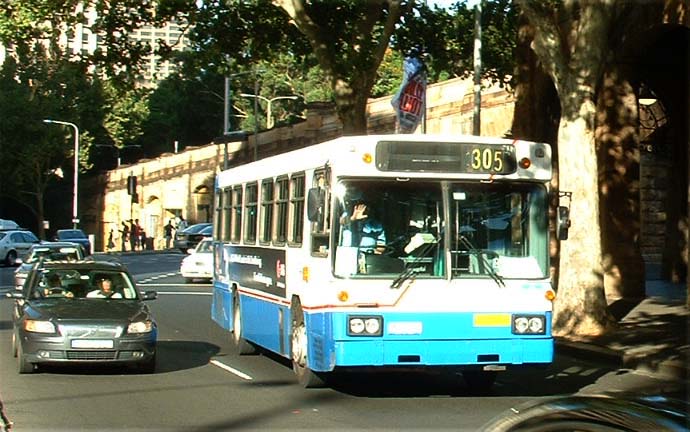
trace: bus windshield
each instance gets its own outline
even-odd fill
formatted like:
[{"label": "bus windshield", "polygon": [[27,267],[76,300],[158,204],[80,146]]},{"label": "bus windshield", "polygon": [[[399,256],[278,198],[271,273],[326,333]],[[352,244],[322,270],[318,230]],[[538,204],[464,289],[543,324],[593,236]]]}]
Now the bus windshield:
[{"label": "bus windshield", "polygon": [[[445,278],[449,272],[452,278],[472,277],[500,279],[544,278],[548,273],[548,233],[546,191],[544,187],[536,184],[453,182],[386,179],[350,180],[338,183],[335,189],[336,202],[334,206],[334,274],[341,277],[376,277],[395,278],[401,275],[431,278]],[[444,210],[444,201],[450,207]],[[444,199],[444,189],[448,196]]]}]

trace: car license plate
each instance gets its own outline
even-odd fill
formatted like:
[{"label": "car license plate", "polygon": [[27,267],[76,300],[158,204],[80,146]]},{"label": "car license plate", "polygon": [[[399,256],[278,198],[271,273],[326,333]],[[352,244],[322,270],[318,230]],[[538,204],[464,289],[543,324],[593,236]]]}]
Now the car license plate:
[{"label": "car license plate", "polygon": [[72,348],[87,348],[94,349],[113,348],[114,344],[113,345],[113,340],[106,340],[84,339],[76,339],[71,342]]}]

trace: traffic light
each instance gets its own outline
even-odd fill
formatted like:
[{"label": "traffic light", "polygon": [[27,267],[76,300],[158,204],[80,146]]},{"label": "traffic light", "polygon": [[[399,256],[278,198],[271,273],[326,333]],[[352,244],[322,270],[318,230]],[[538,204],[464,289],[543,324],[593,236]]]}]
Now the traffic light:
[{"label": "traffic light", "polygon": [[[133,196],[136,195],[137,179],[137,177],[133,175],[129,175],[127,178],[127,188],[128,194]],[[132,199],[134,203],[134,198],[132,198]]]},{"label": "traffic light", "polygon": [[134,204],[138,204],[139,202],[138,194],[136,192],[132,194],[131,195],[131,202]]}]

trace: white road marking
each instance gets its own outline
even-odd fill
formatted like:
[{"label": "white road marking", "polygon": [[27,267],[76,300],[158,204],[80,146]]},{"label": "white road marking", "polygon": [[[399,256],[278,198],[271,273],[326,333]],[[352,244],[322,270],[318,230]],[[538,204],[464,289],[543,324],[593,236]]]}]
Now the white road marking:
[{"label": "white road marking", "polygon": [[248,380],[252,380],[254,379],[250,376],[242,372],[216,360],[211,360],[210,363],[235,375],[243,379]]}]

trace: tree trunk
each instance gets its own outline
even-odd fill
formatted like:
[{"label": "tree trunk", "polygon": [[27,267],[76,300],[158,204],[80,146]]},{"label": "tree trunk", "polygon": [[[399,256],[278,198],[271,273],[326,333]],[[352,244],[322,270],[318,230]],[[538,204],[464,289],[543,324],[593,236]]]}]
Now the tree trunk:
[{"label": "tree trunk", "polygon": [[336,90],[335,96],[336,108],[339,117],[342,122],[344,135],[367,135],[367,96],[369,92],[358,88],[354,88],[345,83],[341,83],[335,86]]},{"label": "tree trunk", "polygon": [[596,160],[593,131],[587,125],[587,119],[577,115],[579,108],[585,104],[571,103],[562,103],[563,115],[559,129],[559,147],[560,191],[572,192],[571,211],[573,218],[568,241],[561,242],[561,264],[559,268],[558,294],[555,303],[553,326],[555,335],[576,337],[583,336],[593,336],[603,334],[614,325],[614,321],[608,312],[604,291],[604,277],[601,262],[601,235],[598,221],[599,215],[599,207],[597,167],[590,162]]},{"label": "tree trunk", "polygon": [[645,295],[645,269],[639,242],[640,234],[640,192],[639,185],[640,169],[639,138],[637,100],[633,87],[617,70],[611,70],[605,75],[598,99],[596,136],[599,158],[599,166],[602,239],[605,293],[608,303],[623,299],[642,299]]}]

